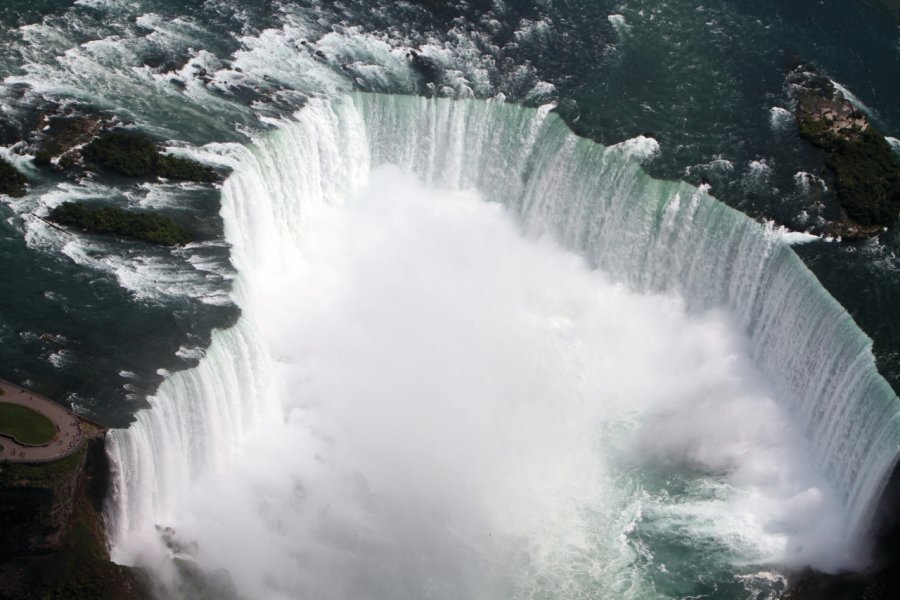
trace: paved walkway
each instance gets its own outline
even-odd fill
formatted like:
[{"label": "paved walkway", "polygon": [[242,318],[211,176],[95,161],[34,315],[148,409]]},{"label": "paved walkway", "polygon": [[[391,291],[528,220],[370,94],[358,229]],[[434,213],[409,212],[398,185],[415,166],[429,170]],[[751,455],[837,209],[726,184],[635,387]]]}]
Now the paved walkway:
[{"label": "paved walkway", "polygon": [[77,450],[84,439],[84,435],[79,418],[64,407],[44,397],[1,379],[0,386],[5,393],[0,396],[0,403],[18,404],[35,410],[50,419],[56,428],[57,433],[53,440],[42,446],[25,446],[0,433],[0,445],[4,446],[0,453],[0,460],[8,460],[12,462],[48,462],[62,458]]}]

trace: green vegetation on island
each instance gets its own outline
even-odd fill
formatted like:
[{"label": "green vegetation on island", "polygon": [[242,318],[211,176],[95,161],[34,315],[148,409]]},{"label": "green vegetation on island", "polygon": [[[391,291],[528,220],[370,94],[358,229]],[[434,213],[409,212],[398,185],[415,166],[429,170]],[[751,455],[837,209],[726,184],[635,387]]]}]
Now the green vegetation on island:
[{"label": "green vegetation on island", "polygon": [[21,197],[25,195],[26,191],[27,178],[10,163],[5,159],[0,156],[0,193],[14,197]]},{"label": "green vegetation on island", "polygon": [[31,408],[6,402],[0,402],[0,433],[7,435],[22,444],[31,445],[39,445],[48,443],[52,440],[56,432],[53,423],[45,416]]},{"label": "green vegetation on island", "polygon": [[804,115],[800,121],[800,132],[802,136],[825,150],[826,165],[835,173],[837,187],[842,206],[849,217],[861,225],[890,227],[894,225],[900,212],[900,160],[896,156],[882,134],[870,126],[864,129],[856,128],[836,133],[826,120],[817,119],[810,115]]},{"label": "green vegetation on island", "polygon": [[203,182],[211,182],[219,180],[219,176],[213,169],[192,160],[162,154],[153,140],[141,134],[122,131],[112,131],[104,133],[83,148],[81,154],[86,164],[111,170],[128,177],[143,178],[159,177],[173,179]]},{"label": "green vegetation on island", "polygon": [[48,220],[67,226],[76,227],[91,233],[106,234],[168,246],[183,245],[193,241],[186,229],[168,217],[146,212],[130,211],[112,207],[91,207],[81,203],[66,202],[51,210]]},{"label": "green vegetation on island", "polygon": [[900,213],[900,161],[880,131],[872,125],[864,114],[845,98],[828,78],[818,73],[814,66],[801,63],[788,75],[788,82],[795,86],[799,132],[801,136],[824,150],[826,166],[834,173],[839,202],[848,222],[844,230],[858,238],[876,235],[883,229],[894,226]]}]

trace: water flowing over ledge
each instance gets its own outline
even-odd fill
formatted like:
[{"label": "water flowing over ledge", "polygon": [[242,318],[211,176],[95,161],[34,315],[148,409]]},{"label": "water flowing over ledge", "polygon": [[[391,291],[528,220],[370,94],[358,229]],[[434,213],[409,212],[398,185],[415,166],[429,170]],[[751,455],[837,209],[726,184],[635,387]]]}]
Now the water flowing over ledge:
[{"label": "water flowing over ledge", "polygon": [[899,400],[876,370],[870,341],[777,234],[686,183],[653,180],[622,152],[576,137],[548,107],[535,110],[493,101],[451,101],[402,96],[358,94],[327,103],[314,101],[273,134],[260,139],[254,149],[222,149],[236,169],[223,190],[222,210],[238,276],[233,295],[244,314],[233,329],[215,333],[212,345],[197,368],[170,376],[132,427],[109,436],[115,483],[108,514],[115,559],[125,562],[143,561],[142,551],[190,493],[190,485],[210,472],[225,469],[247,432],[266,415],[279,412],[277,383],[271,375],[277,361],[259,340],[258,295],[283,271],[312,215],[323,206],[340,203],[364,184],[373,167],[390,162],[416,174],[430,186],[453,190],[478,189],[486,199],[508,206],[530,235],[550,234],[610,277],[638,291],[669,291],[681,295],[692,312],[725,307],[746,333],[752,360],[779,391],[803,429],[822,472],[842,496],[851,536],[864,535],[873,508],[896,461],[900,436]]},{"label": "water flowing over ledge", "polygon": [[555,114],[496,103],[432,101],[407,96],[361,96],[353,100],[363,115],[372,148],[372,164],[395,163],[444,188],[479,188],[486,197],[514,208],[529,231],[555,233],[567,247],[586,256],[591,264],[640,291],[677,290],[696,311],[725,305],[747,331],[753,360],[795,404],[790,407],[801,421],[824,473],[843,495],[853,536],[864,534],[873,508],[897,459],[900,442],[900,402],[876,369],[870,341],[790,248],[768,229],[687,183],[654,180],[644,173],[636,162],[573,134]]}]

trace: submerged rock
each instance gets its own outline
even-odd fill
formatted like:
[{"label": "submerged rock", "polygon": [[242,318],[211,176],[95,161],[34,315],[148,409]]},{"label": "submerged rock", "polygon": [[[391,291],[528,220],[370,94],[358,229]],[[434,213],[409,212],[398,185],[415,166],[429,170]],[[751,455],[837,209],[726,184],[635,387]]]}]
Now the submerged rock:
[{"label": "submerged rock", "polygon": [[427,56],[420,54],[413,50],[410,50],[408,54],[413,68],[417,72],[428,82],[432,82],[436,80],[438,76],[438,70],[434,61],[434,60]]},{"label": "submerged rock", "polygon": [[0,157],[0,195],[4,194],[14,197],[21,197],[25,195],[28,179],[10,163],[6,160]]}]

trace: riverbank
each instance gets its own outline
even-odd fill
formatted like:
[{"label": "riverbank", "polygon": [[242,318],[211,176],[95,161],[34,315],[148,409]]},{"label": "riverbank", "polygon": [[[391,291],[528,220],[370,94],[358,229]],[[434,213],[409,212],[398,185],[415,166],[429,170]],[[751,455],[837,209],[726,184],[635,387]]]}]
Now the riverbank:
[{"label": "riverbank", "polygon": [[0,506],[0,600],[79,599],[112,598],[127,600],[148,600],[152,597],[149,583],[141,571],[111,563],[108,551],[102,509],[108,489],[109,467],[105,449],[105,434],[99,433],[78,446],[74,452],[59,460],[35,464],[0,461],[0,493],[4,499]]},{"label": "riverbank", "polygon": [[57,403],[8,381],[0,380],[0,403],[24,408],[49,420],[48,442],[40,444],[19,440],[3,431],[0,461],[0,600],[118,598],[125,600],[150,599],[149,586],[140,572],[110,562],[102,511],[107,494],[110,469],[105,448],[106,427],[81,418]]}]

